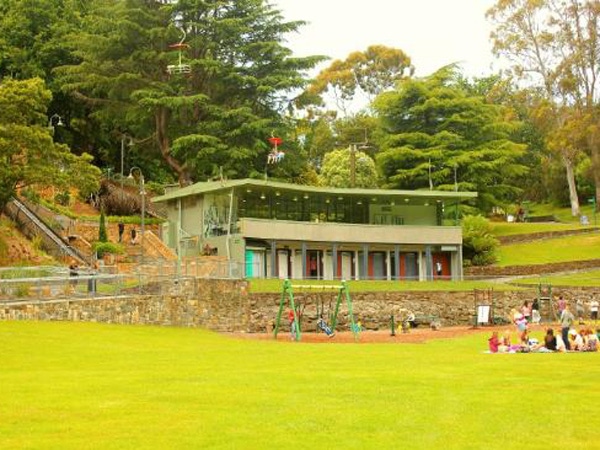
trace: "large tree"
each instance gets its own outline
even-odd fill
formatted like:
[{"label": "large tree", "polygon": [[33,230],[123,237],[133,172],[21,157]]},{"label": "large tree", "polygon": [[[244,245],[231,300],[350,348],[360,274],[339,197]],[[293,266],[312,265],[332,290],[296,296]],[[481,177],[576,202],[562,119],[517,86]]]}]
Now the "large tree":
[{"label": "large tree", "polygon": [[[552,110],[547,116],[552,132],[547,135],[548,144],[561,157],[565,167],[573,216],[580,213],[574,169],[577,151],[587,151],[590,155],[595,176],[596,198],[600,200],[600,140],[598,132],[600,117],[598,110],[598,84],[600,80],[600,3],[596,0],[499,0],[488,12],[488,16],[494,23],[495,29],[492,35],[495,52],[508,60],[513,74],[523,81],[539,86]],[[574,126],[575,117],[582,121],[578,126]]]},{"label": "large tree", "polygon": [[343,188],[355,187],[358,188],[376,188],[378,185],[378,175],[373,159],[353,145],[346,149],[341,149],[332,151],[326,154],[324,159],[318,179],[320,185],[325,186]]},{"label": "large tree", "polygon": [[304,86],[304,70],[312,68],[321,58],[293,58],[290,50],[282,45],[286,34],[297,30],[303,22],[283,22],[281,14],[263,0],[237,0],[160,2],[143,0],[91,0],[88,6],[81,31],[72,37],[71,44],[82,63],[64,67],[61,71],[65,90],[86,103],[92,110],[90,118],[105,127],[128,133],[144,143],[146,152],[157,150],[161,158],[175,174],[182,185],[220,173],[232,177],[247,176],[263,172],[269,146],[267,138],[282,125],[280,118],[289,92]]},{"label": "large tree", "polygon": [[352,53],[344,60],[335,60],[326,68],[319,73],[307,90],[308,97],[317,96],[330,96],[333,100],[337,109],[347,116],[351,105],[361,95],[365,95],[370,102],[379,94],[394,87],[395,83],[413,75],[414,71],[410,58],[402,50],[379,45],[371,45],[363,52],[357,51]]},{"label": "large tree", "polygon": [[79,156],[72,154],[66,145],[55,143],[52,135],[53,129],[48,127],[47,108],[52,95],[40,78],[28,80],[4,79],[0,86],[0,212],[17,189],[33,185],[44,186],[54,186],[60,189],[65,189],[71,186],[79,188],[82,193],[91,193],[98,189],[99,170],[90,164],[91,156],[86,154]]},{"label": "large tree", "polygon": [[387,187],[403,189],[419,189],[462,190],[478,192],[477,207],[484,212],[489,212],[493,206],[505,205],[516,200],[521,191],[516,185],[516,180],[526,175],[528,169],[520,161],[527,147],[513,141],[512,137],[520,124],[513,119],[510,111],[504,107],[487,102],[485,98],[465,89],[454,67],[447,67],[426,78],[405,80],[399,84],[397,90],[380,95],[373,104],[380,116],[384,134],[380,141],[381,149],[376,159]]}]

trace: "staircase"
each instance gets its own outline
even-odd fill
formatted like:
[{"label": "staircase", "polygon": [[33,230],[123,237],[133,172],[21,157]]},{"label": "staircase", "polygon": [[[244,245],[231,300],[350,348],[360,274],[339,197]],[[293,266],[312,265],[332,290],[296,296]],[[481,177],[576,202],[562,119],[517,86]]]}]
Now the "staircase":
[{"label": "staircase", "polygon": [[81,252],[67,243],[53,230],[30,209],[18,199],[14,198],[5,206],[5,213],[15,222],[19,225],[22,231],[27,237],[31,239],[38,235],[41,239],[44,250],[57,259],[64,258],[69,258],[75,260],[82,265],[90,266],[90,260]]}]

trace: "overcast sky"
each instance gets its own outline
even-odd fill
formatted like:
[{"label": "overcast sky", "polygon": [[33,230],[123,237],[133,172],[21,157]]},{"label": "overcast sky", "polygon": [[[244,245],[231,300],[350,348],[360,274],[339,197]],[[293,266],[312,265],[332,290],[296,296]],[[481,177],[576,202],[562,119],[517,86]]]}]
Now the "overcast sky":
[{"label": "overcast sky", "polygon": [[304,20],[310,23],[300,29],[300,33],[288,35],[287,45],[297,56],[324,55],[337,59],[345,59],[352,51],[364,51],[369,45],[380,44],[403,50],[411,59],[418,76],[428,75],[443,66],[455,62],[460,62],[467,76],[480,76],[492,74],[498,66],[491,54],[491,44],[489,38],[491,28],[485,17],[485,11],[494,4],[493,0],[277,0],[271,0],[272,4],[283,13],[286,20]]}]

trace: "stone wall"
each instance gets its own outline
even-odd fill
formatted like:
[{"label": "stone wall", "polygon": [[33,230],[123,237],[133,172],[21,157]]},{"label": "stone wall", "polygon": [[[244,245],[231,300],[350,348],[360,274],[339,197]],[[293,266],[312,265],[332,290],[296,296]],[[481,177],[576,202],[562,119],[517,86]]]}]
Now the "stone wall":
[{"label": "stone wall", "polygon": [[536,276],[542,274],[556,273],[600,268],[600,259],[594,259],[592,260],[572,261],[553,263],[530,265],[508,266],[475,266],[464,268],[464,275],[466,279],[475,278],[483,278],[515,276]]},{"label": "stone wall", "polygon": [[[248,294],[246,281],[208,280],[198,280],[194,296],[172,294],[161,296],[134,296],[117,298],[53,301],[37,301],[8,304],[0,304],[0,320],[56,320],[83,321],[126,324],[144,324],[191,327],[201,327],[221,332],[263,332],[272,330],[279,307],[280,294]],[[410,309],[417,315],[433,315],[439,317],[442,326],[473,324],[475,309],[474,292],[410,291],[412,292],[352,293],[352,305],[355,316],[367,330],[389,329],[392,313],[397,321]],[[294,297],[303,310],[302,326],[305,331],[314,330],[317,317],[317,306],[326,316],[335,308],[336,294],[311,293],[307,294],[299,293]],[[525,300],[531,301],[537,294],[532,290],[517,290],[513,291],[493,291],[495,317],[508,317],[511,308],[520,306]],[[587,304],[591,298],[600,296],[600,288],[553,289],[554,296],[562,295],[570,302],[579,297]],[[339,309],[338,322],[341,329],[348,325],[348,308],[344,301]],[[287,328],[287,319],[282,316],[282,325]]]}]

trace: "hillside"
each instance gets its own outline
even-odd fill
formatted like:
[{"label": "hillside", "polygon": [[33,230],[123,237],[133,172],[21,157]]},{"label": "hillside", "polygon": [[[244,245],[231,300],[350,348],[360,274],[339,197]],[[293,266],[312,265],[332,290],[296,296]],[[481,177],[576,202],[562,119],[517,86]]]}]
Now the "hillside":
[{"label": "hillside", "polygon": [[0,218],[0,267],[24,265],[49,265],[56,264],[56,261],[41,250],[37,248],[35,241],[28,240],[16,227],[12,222],[2,215]]}]

